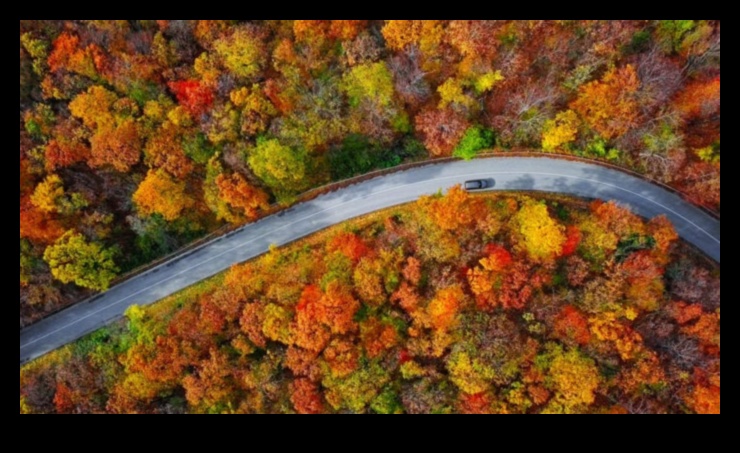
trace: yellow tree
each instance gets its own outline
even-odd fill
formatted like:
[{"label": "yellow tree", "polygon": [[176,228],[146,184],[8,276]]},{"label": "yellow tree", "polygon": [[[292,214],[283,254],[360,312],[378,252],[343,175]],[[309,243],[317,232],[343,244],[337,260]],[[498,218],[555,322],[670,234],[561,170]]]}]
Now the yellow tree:
[{"label": "yellow tree", "polygon": [[482,199],[472,197],[458,185],[450,188],[446,194],[441,197],[423,196],[417,202],[423,213],[435,224],[442,229],[448,231],[455,231],[462,227],[466,227],[485,217],[486,210],[486,206]]},{"label": "yellow tree", "polygon": [[431,326],[435,329],[441,331],[447,331],[456,326],[458,321],[457,314],[464,299],[464,294],[460,286],[454,285],[438,291],[434,298],[429,304],[427,308]]},{"label": "yellow tree", "polygon": [[554,151],[559,149],[563,146],[575,140],[580,122],[576,113],[572,110],[568,110],[563,112],[558,113],[555,118],[546,121],[543,128],[542,139],[542,148],[546,151]]},{"label": "yellow tree", "polygon": [[408,46],[417,42],[421,35],[423,25],[423,21],[417,20],[388,20],[382,30],[382,34],[388,47],[394,50],[402,50]]},{"label": "yellow tree", "polygon": [[118,99],[116,94],[98,85],[90,87],[86,92],[78,94],[69,104],[69,109],[73,116],[81,119],[86,126],[92,129],[114,125],[114,118],[111,112],[112,105]]},{"label": "yellow tree", "polygon": [[47,247],[44,253],[44,259],[49,265],[52,274],[55,278],[64,283],[73,282],[79,286],[97,290],[106,290],[110,282],[116,275],[118,269],[113,260],[114,251],[106,248],[95,242],[88,242],[83,235],[70,229],[51,246]]},{"label": "yellow tree", "polygon": [[171,221],[176,219],[181,216],[182,211],[188,209],[193,205],[193,201],[185,192],[185,183],[174,179],[166,173],[160,170],[150,170],[145,178],[134,193],[132,199],[137,206],[139,212],[145,215],[150,215],[156,213],[161,214],[166,220]]},{"label": "yellow tree", "polygon": [[381,31],[386,43],[387,47],[393,50],[407,50],[412,46],[418,47],[422,55],[422,69],[428,73],[438,72],[441,66],[442,41],[444,37],[445,27],[443,21],[433,20],[388,20]]},{"label": "yellow tree", "polygon": [[550,217],[546,207],[543,203],[539,203],[532,201],[527,201],[517,214],[515,220],[517,223],[519,232],[523,235],[523,246],[533,261],[542,262],[553,260],[559,254],[566,239],[565,228]]},{"label": "yellow tree", "polygon": [[438,105],[438,109],[443,109],[452,103],[454,108],[459,106],[465,109],[472,109],[476,107],[476,102],[474,98],[465,93],[464,89],[466,88],[467,83],[459,78],[450,77],[437,88],[440,97],[440,101]]},{"label": "yellow tree", "polygon": [[244,222],[245,218],[238,210],[234,208],[222,198],[221,191],[216,181],[223,174],[224,170],[220,160],[220,156],[218,153],[210,158],[206,165],[206,174],[202,184],[203,194],[203,198],[207,206],[215,213],[218,220],[222,219],[234,224],[239,224]]},{"label": "yellow tree", "polygon": [[88,164],[93,167],[109,165],[121,172],[126,172],[139,161],[141,148],[141,135],[138,124],[133,116],[139,110],[137,104],[129,98],[118,98],[116,94],[98,85],[90,87],[87,91],[76,96],[69,104],[69,109],[73,116],[81,119],[88,128],[93,129],[94,133],[90,140],[91,146],[91,152]]},{"label": "yellow tree", "polygon": [[647,225],[648,232],[655,240],[655,250],[654,254],[657,262],[662,265],[666,265],[669,260],[668,252],[671,246],[679,237],[672,224],[665,215],[659,215],[650,220]]},{"label": "yellow tree", "polygon": [[348,94],[350,106],[358,106],[362,100],[367,99],[381,107],[386,107],[390,105],[394,95],[393,78],[385,63],[381,62],[367,63],[355,66],[343,76],[341,87]]},{"label": "yellow tree", "polygon": [[[583,355],[580,351],[574,348],[565,353],[561,346],[555,346],[548,355],[549,363],[548,375],[545,382],[548,387],[555,392],[553,401],[545,408],[544,412],[563,412],[567,413],[580,412],[584,410],[595,401],[595,393],[601,382],[599,371],[593,359]],[[537,357],[541,360],[545,357]]]},{"label": "yellow tree", "polygon": [[249,26],[242,26],[235,29],[233,33],[214,42],[214,48],[216,52],[222,59],[225,67],[238,77],[248,78],[258,75],[266,65],[267,61],[267,51],[265,43],[264,35],[257,27]]},{"label": "yellow tree", "polygon": [[449,358],[446,365],[449,372],[451,381],[463,392],[470,395],[476,394],[484,392],[490,388],[492,384],[492,380],[496,375],[495,370],[483,363],[480,359],[473,357],[465,351],[460,350],[452,353]]},{"label": "yellow tree", "polygon": [[61,178],[55,174],[50,174],[38,185],[31,196],[31,200],[34,206],[45,212],[56,212],[59,200],[64,197],[65,193]]},{"label": "yellow tree", "polygon": [[266,130],[270,123],[271,118],[276,116],[278,112],[274,106],[266,96],[262,88],[257,84],[253,84],[250,89],[244,87],[234,90],[230,93],[230,99],[233,104],[241,110],[241,131],[244,136],[253,136]]},{"label": "yellow tree", "polygon": [[494,288],[502,283],[506,271],[511,269],[512,258],[509,252],[501,246],[495,245],[489,247],[489,256],[483,258],[478,261],[480,265],[467,271],[468,282],[479,306],[495,306],[498,302]]},{"label": "yellow tree", "polygon": [[355,331],[358,326],[354,319],[355,314],[360,307],[360,303],[354,298],[349,288],[346,287],[336,280],[332,280],[327,286],[326,290],[318,302],[317,307],[317,320],[327,326],[333,334],[344,334]]},{"label": "yellow tree", "polygon": [[38,208],[43,211],[48,213],[55,212],[65,215],[69,215],[88,205],[87,200],[79,193],[66,193],[61,178],[55,174],[50,174],[36,188],[34,192],[31,196],[31,202]]},{"label": "yellow tree", "polygon": [[374,257],[369,256],[360,260],[353,274],[354,289],[363,301],[373,306],[379,306],[385,303],[386,297],[383,286],[382,264],[380,260]]}]

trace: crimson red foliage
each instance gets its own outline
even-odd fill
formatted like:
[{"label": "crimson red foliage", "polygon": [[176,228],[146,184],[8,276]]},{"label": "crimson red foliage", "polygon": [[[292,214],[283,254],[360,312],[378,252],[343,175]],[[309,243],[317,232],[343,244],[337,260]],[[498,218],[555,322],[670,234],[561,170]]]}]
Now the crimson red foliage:
[{"label": "crimson red foliage", "polygon": [[193,117],[198,118],[209,110],[214,98],[212,91],[197,80],[181,80],[183,81],[170,82],[168,85],[175,95],[178,101]]},{"label": "crimson red foliage", "polygon": [[577,247],[580,242],[581,238],[581,231],[574,225],[569,225],[566,229],[566,240],[562,247],[561,256],[567,256],[571,255],[576,252]]}]

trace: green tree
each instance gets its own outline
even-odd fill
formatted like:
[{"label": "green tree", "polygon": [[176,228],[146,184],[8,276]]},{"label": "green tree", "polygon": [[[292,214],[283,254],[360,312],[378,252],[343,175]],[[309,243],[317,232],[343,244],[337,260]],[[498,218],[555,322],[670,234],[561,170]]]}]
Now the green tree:
[{"label": "green tree", "polygon": [[53,276],[64,283],[73,282],[79,286],[97,290],[106,290],[110,282],[116,275],[119,270],[113,259],[115,254],[114,250],[110,248],[105,248],[97,242],[88,242],[82,234],[69,230],[52,245],[47,248],[44,253],[44,259],[49,265]]},{"label": "green tree", "polygon": [[191,136],[184,137],[182,143],[182,148],[185,154],[198,164],[207,164],[212,156],[217,152],[217,148],[207,139],[206,135],[201,132],[197,132]]},{"label": "green tree", "polygon": [[21,286],[25,286],[30,283],[34,272],[39,266],[40,262],[31,242],[27,239],[21,238],[20,241],[20,282]]},{"label": "green tree", "polygon": [[367,99],[381,106],[387,106],[391,103],[393,96],[393,78],[385,63],[386,62],[367,63],[355,66],[347,73],[343,77],[341,86],[348,96],[350,105],[354,107],[360,104],[363,99]]},{"label": "green tree", "polygon": [[379,168],[387,168],[400,164],[405,151],[371,143],[366,136],[355,134],[350,134],[343,141],[341,145],[333,148],[327,153],[327,158],[332,180],[341,180]]},{"label": "green tree", "polygon": [[268,139],[260,138],[248,158],[249,165],[257,176],[263,180],[268,186],[274,190],[278,198],[285,198],[307,189],[310,185],[310,156],[304,149],[300,148],[295,149],[281,144],[277,139]]},{"label": "green tree", "polygon": [[335,410],[347,409],[356,413],[363,413],[367,406],[375,400],[381,390],[390,380],[389,373],[376,362],[372,362],[366,366],[343,378],[337,378],[330,374],[324,377],[322,384],[326,389],[326,399]]},{"label": "green tree", "polygon": [[223,60],[224,66],[234,74],[240,77],[248,78],[258,75],[266,65],[267,59],[267,54],[264,37],[256,27],[250,26],[238,27],[232,34],[214,42],[214,47],[215,51]]},{"label": "green tree", "polygon": [[667,52],[677,52],[681,47],[684,40],[696,26],[696,22],[693,20],[662,20],[657,24],[656,32],[659,42]]},{"label": "green tree", "polygon": [[46,63],[48,56],[49,47],[48,43],[40,39],[34,38],[31,33],[28,32],[21,35],[20,40],[22,46],[29,54],[33,60],[32,68],[35,74],[40,76],[44,74],[48,68]]},{"label": "green tree", "polygon": [[479,150],[492,147],[494,143],[494,134],[492,130],[483,128],[479,126],[475,126],[468,128],[465,134],[456,147],[453,152],[454,156],[466,160],[470,160],[477,154]]}]

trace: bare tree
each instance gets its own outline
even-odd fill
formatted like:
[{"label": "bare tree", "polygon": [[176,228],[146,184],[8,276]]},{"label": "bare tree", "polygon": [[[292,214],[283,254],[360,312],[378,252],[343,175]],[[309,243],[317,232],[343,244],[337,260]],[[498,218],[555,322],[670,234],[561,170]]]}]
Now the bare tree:
[{"label": "bare tree", "polygon": [[388,65],[394,76],[394,82],[396,90],[404,102],[414,107],[418,106],[428,99],[431,94],[431,90],[428,83],[425,78],[426,73],[421,68],[421,55],[419,51],[415,46],[411,46],[406,52],[400,52],[390,58]]}]

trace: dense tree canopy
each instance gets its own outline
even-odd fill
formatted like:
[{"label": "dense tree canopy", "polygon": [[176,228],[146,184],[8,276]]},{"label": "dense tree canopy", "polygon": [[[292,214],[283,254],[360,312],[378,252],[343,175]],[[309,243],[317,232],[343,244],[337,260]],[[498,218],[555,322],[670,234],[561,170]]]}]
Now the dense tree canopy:
[{"label": "dense tree canopy", "polygon": [[[720,21],[665,21],[302,20],[294,21],[252,20],[22,20],[19,32],[20,70],[20,235],[31,243],[28,254],[40,261],[46,248],[67,230],[74,229],[91,241],[120,249],[122,274],[227,223],[239,224],[257,219],[271,202],[291,203],[303,191],[333,181],[415,160],[454,156],[468,160],[485,150],[533,149],[589,157],[624,166],[681,190],[690,201],[717,210],[720,206]],[[53,287],[55,304],[20,305],[22,325],[81,297],[79,288],[53,282],[48,268],[37,267],[21,290],[22,302]],[[450,234],[434,231],[443,247],[428,252],[442,258],[456,254]],[[587,245],[596,241],[595,232],[583,235]]]},{"label": "dense tree canopy", "polygon": [[260,140],[248,158],[249,165],[255,173],[259,177],[274,190],[278,192],[296,193],[308,187],[310,170],[308,153],[302,148],[294,149],[281,143],[276,139]]},{"label": "dense tree canopy", "polygon": [[150,170],[133,195],[132,200],[136,205],[138,210],[145,215],[150,215],[156,213],[162,215],[165,220],[175,220],[181,215],[182,211],[193,205],[191,201],[185,192],[185,184],[174,179],[162,171],[154,171]]},{"label": "dense tree canopy", "polygon": [[[720,412],[720,344],[719,271],[678,241],[676,233],[664,216],[646,222],[613,203],[589,203],[554,195],[542,197],[508,194],[471,195],[457,187],[442,195],[380,212],[329,229],[282,249],[277,249],[150,307],[131,306],[124,320],[20,369],[21,412],[216,413],[714,413]],[[73,269],[90,264],[85,258],[101,251],[70,232],[53,247],[78,248]],[[448,256],[428,252],[442,239],[457,252]],[[614,235],[614,243],[599,237],[604,229]]]},{"label": "dense tree canopy", "polygon": [[71,230],[63,235],[51,246],[44,251],[44,259],[48,264],[54,277],[65,283],[73,282],[79,286],[104,291],[115,276],[118,269],[113,260],[114,254],[113,250],[103,248],[100,244],[86,241],[82,235]]}]

